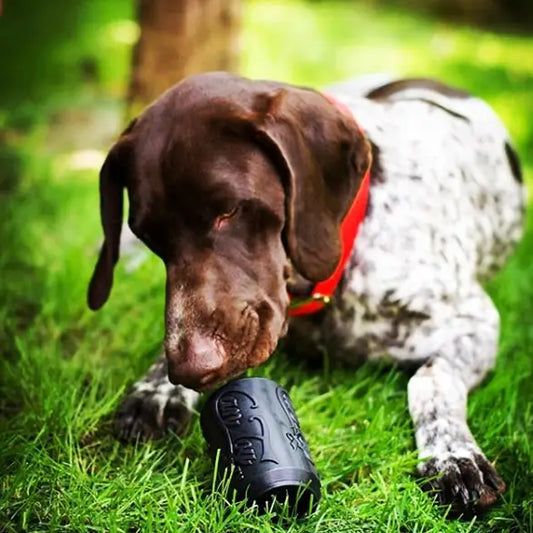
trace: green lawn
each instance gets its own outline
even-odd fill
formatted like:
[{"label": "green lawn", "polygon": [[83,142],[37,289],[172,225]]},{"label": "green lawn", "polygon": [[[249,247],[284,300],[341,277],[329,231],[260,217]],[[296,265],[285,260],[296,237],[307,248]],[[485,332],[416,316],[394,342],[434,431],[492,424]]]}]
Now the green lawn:
[{"label": "green lawn", "polygon": [[[163,330],[163,268],[156,258],[148,260],[139,270],[118,269],[113,296],[102,312],[92,313],[85,307],[85,292],[101,235],[97,207],[97,168],[104,153],[79,150],[104,150],[119,127],[120,99],[126,86],[130,48],[136,33],[130,1],[39,2],[20,0],[5,6],[0,28],[2,87],[0,91],[0,345],[0,531],[93,531],[110,532],[155,531],[216,532],[533,531],[533,390],[531,346],[533,342],[533,221],[530,215],[526,237],[508,266],[488,287],[502,314],[502,338],[496,371],[471,398],[469,409],[472,431],[509,486],[500,503],[491,512],[472,521],[449,521],[421,490],[413,473],[416,462],[413,433],[406,408],[406,375],[390,368],[367,365],[355,372],[326,365],[318,371],[280,352],[254,374],[273,377],[289,389],[323,481],[323,499],[317,512],[305,521],[280,522],[230,504],[212,487],[212,469],[196,419],[187,438],[173,436],[156,443],[122,446],[111,436],[112,415],[125,389],[146,370],[160,347]],[[533,38],[493,34],[440,22],[405,12],[347,2],[260,1],[248,3],[244,18],[243,73],[315,86],[370,71],[437,76],[484,96],[504,118],[523,157],[528,184],[533,184]]]}]

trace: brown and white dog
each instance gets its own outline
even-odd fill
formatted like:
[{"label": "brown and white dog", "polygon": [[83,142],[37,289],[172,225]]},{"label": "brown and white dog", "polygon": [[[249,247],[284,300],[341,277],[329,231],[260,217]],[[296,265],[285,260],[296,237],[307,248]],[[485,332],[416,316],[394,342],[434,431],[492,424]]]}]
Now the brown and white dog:
[{"label": "brown and white dog", "polygon": [[[254,81],[225,73],[211,73],[189,77],[166,92],[126,129],[109,153],[100,175],[101,210],[105,239],[89,289],[89,306],[97,310],[108,298],[119,253],[124,188],[129,193],[131,230],[166,264],[166,362],[162,357],[134,387],[119,411],[116,429],[123,440],[160,436],[167,428],[182,429],[198,393],[267,360],[282,337],[287,335],[287,352],[308,354],[327,349],[330,356],[349,364],[384,358],[418,368],[408,383],[409,410],[413,418],[422,476],[437,476],[428,486],[439,490],[440,501],[463,507],[491,505],[505,486],[475,441],[466,422],[467,394],[495,363],[500,316],[479,282],[501,266],[521,236],[525,204],[519,162],[503,126],[487,104],[462,92],[430,80],[400,80],[364,91],[354,82],[330,88],[329,93],[351,110],[352,117],[315,90],[267,81]],[[358,190],[369,159],[373,159],[368,209],[353,250],[331,304],[315,315],[289,318],[288,287],[296,294],[305,294],[335,269],[341,252],[339,227]],[[354,127],[353,116],[366,133]]]}]

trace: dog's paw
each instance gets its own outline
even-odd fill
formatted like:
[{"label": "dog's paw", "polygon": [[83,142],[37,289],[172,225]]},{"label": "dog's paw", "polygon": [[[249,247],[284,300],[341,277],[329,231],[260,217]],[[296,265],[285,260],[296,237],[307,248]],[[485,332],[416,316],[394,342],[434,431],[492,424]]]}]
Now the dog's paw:
[{"label": "dog's paw", "polygon": [[423,487],[436,496],[439,503],[445,505],[451,505],[456,512],[474,512],[483,510],[493,504],[497,499],[499,494],[505,490],[505,484],[489,461],[480,453],[474,453],[466,457],[457,457],[451,454],[434,458],[420,465],[418,469],[420,474],[427,479],[424,483]]},{"label": "dog's paw", "polygon": [[192,409],[198,397],[198,393],[180,386],[175,386],[169,383],[144,383],[137,384],[123,401],[116,414],[114,429],[117,438],[123,442],[134,442],[140,440],[157,439],[161,438],[170,431],[182,436],[187,428],[191,419]]}]

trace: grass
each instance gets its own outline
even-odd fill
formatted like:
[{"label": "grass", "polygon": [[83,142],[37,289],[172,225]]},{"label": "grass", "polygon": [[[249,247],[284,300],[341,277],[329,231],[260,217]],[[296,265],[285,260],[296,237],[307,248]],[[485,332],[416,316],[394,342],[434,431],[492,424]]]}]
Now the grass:
[{"label": "grass", "polygon": [[[104,310],[94,315],[85,308],[85,292],[100,237],[96,175],[102,152],[79,152],[80,148],[102,150],[116,129],[127,78],[130,48],[136,32],[130,1],[104,2],[42,3],[38,10],[26,0],[5,8],[4,21],[0,20],[0,42],[17,52],[0,56],[3,86],[0,102],[0,210],[3,219],[0,228],[0,344],[3,356],[0,362],[0,531],[57,531],[312,532],[533,531],[533,449],[533,381],[532,377],[533,313],[533,221],[530,214],[525,239],[506,268],[487,286],[502,315],[502,335],[497,367],[484,386],[472,394],[469,409],[472,431],[509,486],[500,503],[489,514],[470,521],[449,521],[421,490],[413,473],[416,462],[412,429],[406,409],[406,375],[383,366],[366,365],[356,372],[327,365],[317,370],[280,352],[254,374],[273,377],[289,389],[323,480],[323,498],[318,511],[306,520],[282,522],[229,504],[211,480],[212,469],[196,420],[185,439],[172,435],[160,442],[126,446],[118,445],[111,433],[112,415],[125,389],[146,370],[160,346],[163,330],[163,267],[152,258],[135,271],[119,266],[113,296]],[[370,71],[437,76],[484,96],[504,118],[523,157],[528,184],[533,180],[533,38],[493,34],[447,24],[395,9],[348,2],[256,1],[248,3],[244,16],[243,71],[248,75],[316,85]],[[35,38],[19,39],[24,28]],[[55,20],[51,28],[41,22]]]}]

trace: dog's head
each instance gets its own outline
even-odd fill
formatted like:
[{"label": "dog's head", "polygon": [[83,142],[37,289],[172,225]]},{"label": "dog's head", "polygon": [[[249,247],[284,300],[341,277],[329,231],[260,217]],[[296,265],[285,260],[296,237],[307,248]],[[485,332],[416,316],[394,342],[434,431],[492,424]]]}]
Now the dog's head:
[{"label": "dog's head", "polygon": [[341,251],[338,228],[360,184],[369,159],[369,147],[350,119],[317,92],[270,82],[253,81],[221,72],[190,77],[165,93],[127,128],[109,153],[100,173],[101,215],[105,238],[89,288],[88,301],[91,309],[99,309],[108,298],[112,285],[114,264],[118,261],[124,187],[129,192],[129,224],[133,232],[166,264],[166,347],[170,381],[197,389],[207,388],[266,360],[286,330],[289,300],[286,287],[290,264],[303,277],[313,282],[327,278],[335,270]]}]

